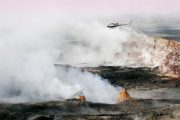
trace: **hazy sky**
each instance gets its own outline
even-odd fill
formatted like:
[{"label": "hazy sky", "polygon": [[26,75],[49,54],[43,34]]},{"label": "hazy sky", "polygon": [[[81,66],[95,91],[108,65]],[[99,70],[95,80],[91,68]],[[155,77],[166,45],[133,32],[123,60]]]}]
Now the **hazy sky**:
[{"label": "hazy sky", "polygon": [[49,11],[53,11],[60,12],[66,14],[104,14],[154,14],[163,14],[180,13],[180,0],[0,0],[0,12],[9,13],[13,12],[17,12],[21,13],[22,12],[26,12]]}]

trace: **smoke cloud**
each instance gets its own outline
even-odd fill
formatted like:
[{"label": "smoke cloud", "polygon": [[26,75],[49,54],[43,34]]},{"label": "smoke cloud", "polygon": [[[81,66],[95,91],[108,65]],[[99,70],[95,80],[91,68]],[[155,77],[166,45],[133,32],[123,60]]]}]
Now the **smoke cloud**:
[{"label": "smoke cloud", "polygon": [[[137,66],[155,66],[159,63],[152,61],[151,54],[151,50],[146,46],[153,44],[148,36],[137,32],[130,28],[126,27],[118,29],[110,29],[108,28],[100,22],[96,21],[74,20],[76,21],[67,20],[51,19],[46,17],[44,18],[22,18],[17,20],[13,19],[1,20],[0,25],[0,57],[1,55],[0,64],[0,101],[13,102],[46,101],[44,100],[61,100],[71,98],[80,91],[83,91],[88,100],[94,102],[115,103],[120,88],[112,86],[109,82],[96,75],[87,72],[83,72],[74,68],[67,69],[63,67],[57,67],[53,64],[61,63],[59,64],[69,64],[75,66],[87,66],[110,65]],[[136,54],[130,55],[132,51]]]}]

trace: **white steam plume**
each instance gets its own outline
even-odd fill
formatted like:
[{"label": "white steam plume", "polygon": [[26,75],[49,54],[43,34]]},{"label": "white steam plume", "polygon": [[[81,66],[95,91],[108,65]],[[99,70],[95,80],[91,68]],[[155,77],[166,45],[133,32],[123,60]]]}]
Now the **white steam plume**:
[{"label": "white steam plume", "polygon": [[142,33],[139,33],[129,27],[124,27],[117,29],[112,29],[108,28],[104,25],[97,21],[91,22],[78,22],[80,21],[61,25],[61,28],[56,31],[49,36],[50,38],[54,37],[55,39],[59,39],[60,49],[59,57],[57,63],[64,64],[69,64],[75,66],[91,66],[108,65],[112,65],[137,67],[144,66],[151,67],[158,66],[162,60],[156,60],[153,58],[154,52],[153,46],[154,44],[154,39]]},{"label": "white steam plume", "polygon": [[[0,21],[0,57],[1,55],[0,64],[0,101],[19,102],[24,102],[36,100],[52,100],[73,98],[73,95],[82,90],[86,96],[87,100],[95,102],[115,103],[119,88],[116,88],[111,85],[105,80],[96,75],[86,72],[81,72],[80,70],[74,69],[56,68],[54,64],[59,63],[75,65],[80,65],[83,63],[88,63],[85,65],[101,65],[105,64],[116,65],[133,65],[140,66],[145,65],[150,66],[155,64],[151,60],[150,52],[146,52],[149,48],[146,47],[149,43],[147,36],[138,33],[129,28],[119,29],[110,29],[98,22],[85,22],[81,21],[75,22],[64,22],[56,20],[46,19],[26,19],[21,21]],[[129,59],[128,55],[131,51],[135,52],[139,58],[135,59],[134,58]]]}]

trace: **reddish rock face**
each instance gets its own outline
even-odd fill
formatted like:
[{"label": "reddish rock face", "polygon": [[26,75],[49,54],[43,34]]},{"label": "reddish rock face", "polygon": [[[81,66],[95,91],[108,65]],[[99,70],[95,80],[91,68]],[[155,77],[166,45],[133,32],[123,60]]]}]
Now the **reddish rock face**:
[{"label": "reddish rock face", "polygon": [[[128,55],[128,59],[126,61],[130,63],[132,61],[136,64],[141,66],[152,67],[159,66],[159,68],[160,72],[173,74],[179,76],[180,76],[180,42],[179,42],[172,40],[168,40],[161,38],[150,38],[149,36],[148,40],[140,40],[135,42],[135,40],[132,40],[124,44],[125,47],[129,46],[128,47],[129,50],[127,54]],[[128,61],[129,59],[130,61],[130,62]],[[130,49],[129,47],[130,45]]]},{"label": "reddish rock face", "polygon": [[160,51],[164,51],[164,54],[160,55],[159,56],[159,57],[163,57],[164,59],[163,58],[160,64],[159,69],[161,72],[174,74],[178,76],[180,76],[180,42],[178,42],[171,40],[160,39],[156,41],[155,48],[153,49],[157,50],[156,49]]}]

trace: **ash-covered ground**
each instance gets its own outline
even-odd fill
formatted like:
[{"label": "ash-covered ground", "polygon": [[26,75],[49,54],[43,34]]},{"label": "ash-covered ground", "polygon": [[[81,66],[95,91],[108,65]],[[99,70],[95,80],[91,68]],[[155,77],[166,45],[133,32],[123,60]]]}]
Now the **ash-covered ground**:
[{"label": "ash-covered ground", "polygon": [[89,71],[94,74],[98,74],[103,78],[108,79],[111,84],[115,86],[122,86],[127,89],[133,100],[115,104],[108,104],[88,102],[88,101],[84,104],[80,105],[78,100],[74,99],[69,99],[62,101],[32,102],[12,104],[8,103],[0,103],[0,119],[3,120],[73,120],[77,119],[84,120],[142,120],[176,120],[180,119],[180,78],[174,78],[166,77],[160,74],[156,69],[140,67],[142,68],[114,67],[116,66],[102,66],[100,67],[89,67],[81,68],[82,71]]}]

